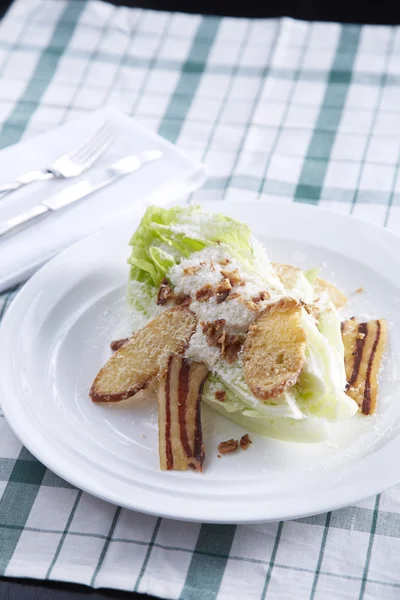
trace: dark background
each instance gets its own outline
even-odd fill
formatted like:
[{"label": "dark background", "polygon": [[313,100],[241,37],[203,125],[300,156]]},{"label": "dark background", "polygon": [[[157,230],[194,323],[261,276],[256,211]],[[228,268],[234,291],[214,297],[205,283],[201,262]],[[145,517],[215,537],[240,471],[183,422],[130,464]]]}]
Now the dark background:
[{"label": "dark background", "polygon": [[[333,21],[353,23],[386,24],[400,24],[400,4],[393,0],[381,0],[377,2],[369,0],[365,2],[338,0],[236,0],[152,0],[126,1],[114,0],[112,4],[161,10],[245,17],[274,17],[287,16],[304,20]],[[28,580],[0,579],[0,600],[104,600],[108,599],[151,600],[153,597],[138,594],[106,590],[94,591],[83,586],[49,582],[45,584]],[[11,4],[11,0],[0,0],[0,19]]]},{"label": "dark background", "polygon": [[225,0],[144,0],[137,2],[127,0],[123,1],[116,0],[111,3],[118,5],[136,6],[153,9],[232,16],[253,17],[276,17],[287,16],[298,19],[309,20],[380,24],[398,24],[400,20],[400,4],[394,0],[366,0],[362,2],[358,0]]},{"label": "dark background", "polygon": [[[400,4],[396,0],[362,1],[356,0],[219,0],[112,0],[112,4],[153,9],[232,16],[255,17],[272,17],[287,16],[300,19],[311,20],[379,24],[400,24]],[[11,4],[11,0],[0,0],[0,15]]]}]

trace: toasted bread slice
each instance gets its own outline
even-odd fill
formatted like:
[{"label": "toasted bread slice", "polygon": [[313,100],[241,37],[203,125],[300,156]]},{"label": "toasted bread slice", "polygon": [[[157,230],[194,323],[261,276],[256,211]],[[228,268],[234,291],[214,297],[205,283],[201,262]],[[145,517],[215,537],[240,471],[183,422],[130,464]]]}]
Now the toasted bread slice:
[{"label": "toasted bread slice", "polygon": [[93,402],[117,402],[133,396],[140,390],[146,387],[151,380],[158,375],[162,364],[170,353],[182,354],[188,345],[190,339],[195,330],[197,321],[195,316],[187,307],[176,307],[164,311],[135,334],[112,356],[98,374],[90,390],[90,396]]},{"label": "toasted bread slice", "polygon": [[302,306],[292,298],[284,298],[279,301],[267,307],[250,327],[244,347],[244,375],[251,392],[259,399],[266,400],[278,397],[297,382],[305,360],[306,341],[305,334],[301,325]]},{"label": "toasted bread slice", "polygon": [[376,410],[378,387],[378,374],[382,357],[387,341],[387,322],[383,319],[369,321],[365,323],[359,323],[353,318],[342,323],[342,335],[345,351],[345,360],[346,376],[348,384],[347,394],[357,402],[362,413],[368,415],[373,414]]},{"label": "toasted bread slice", "polygon": [[159,419],[159,447],[160,469],[165,470],[186,470],[190,468],[201,473],[205,455],[202,437],[201,412],[201,396],[204,383],[208,375],[208,368],[203,363],[191,362],[177,355],[171,354],[167,359],[166,367],[160,378],[158,393]]},{"label": "toasted bread slice", "polygon": [[347,304],[348,300],[347,298],[337,287],[323,279],[318,277],[315,282],[314,292],[317,296],[323,292],[327,291],[329,295],[332,302],[337,309],[343,308]]},{"label": "toasted bread slice", "polygon": [[302,270],[298,268],[291,265],[281,263],[271,262],[272,265],[275,271],[285,288],[289,291],[294,287],[298,274]]},{"label": "toasted bread slice", "polygon": [[[346,296],[332,284],[321,278],[317,277],[315,282],[314,291],[317,296],[324,291],[327,291],[335,307],[339,309],[346,305],[348,300]],[[290,265],[279,263],[272,263],[273,266],[279,278],[287,290],[290,291],[295,286],[297,277],[301,269]]]}]

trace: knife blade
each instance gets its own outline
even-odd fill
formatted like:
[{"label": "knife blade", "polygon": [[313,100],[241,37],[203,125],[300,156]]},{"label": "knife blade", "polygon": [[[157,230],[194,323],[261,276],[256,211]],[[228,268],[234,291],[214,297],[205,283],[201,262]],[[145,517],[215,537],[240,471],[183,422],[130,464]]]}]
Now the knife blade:
[{"label": "knife blade", "polygon": [[106,167],[97,169],[86,179],[65,189],[46,200],[21,213],[18,215],[7,220],[0,224],[0,237],[7,235],[43,216],[64,208],[82,199],[107,186],[125,176],[139,170],[143,166],[161,158],[164,153],[159,150],[142,151],[136,155],[127,156]]}]

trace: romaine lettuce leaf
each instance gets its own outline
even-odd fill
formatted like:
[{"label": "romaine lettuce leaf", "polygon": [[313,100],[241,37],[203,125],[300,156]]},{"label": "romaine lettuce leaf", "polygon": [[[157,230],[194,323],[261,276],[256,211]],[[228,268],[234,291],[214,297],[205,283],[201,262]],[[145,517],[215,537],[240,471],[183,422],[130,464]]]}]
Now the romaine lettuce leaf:
[{"label": "romaine lettuce leaf", "polygon": [[215,365],[215,374],[209,377],[209,382],[222,383],[232,401],[234,400],[240,410],[252,410],[265,417],[275,418],[279,416],[290,417],[294,419],[302,419],[304,416],[297,405],[295,396],[289,391],[270,402],[263,402],[257,399],[251,392],[245,380],[242,369],[226,367],[221,360],[220,364]]},{"label": "romaine lettuce leaf", "polygon": [[[346,378],[344,368],[344,349],[341,355],[339,345],[335,348],[331,345],[330,340],[319,330],[312,316],[303,309],[302,326],[306,336],[307,345],[306,349],[307,357],[303,370],[296,385],[297,395],[297,404],[303,413],[328,419],[332,421],[351,418],[357,410],[357,404],[345,394],[344,390],[346,383]],[[329,334],[338,344],[337,335],[333,333],[336,327],[340,330],[340,322],[336,316],[337,323],[333,317],[335,311],[334,306],[329,317],[330,329]],[[324,313],[322,312],[320,318],[324,323]]]},{"label": "romaine lettuce leaf", "polygon": [[[249,227],[244,223],[223,215],[205,213],[197,204],[184,207],[176,207],[169,209],[157,207],[148,207],[135,233],[131,239],[131,255],[128,261],[130,265],[130,281],[140,282],[145,289],[148,296],[154,296],[162,280],[167,276],[170,269],[184,258],[211,245],[224,245],[232,256],[242,263],[245,268],[263,278],[271,286],[283,292],[284,288],[272,267],[264,250],[259,242],[252,237]],[[129,293],[130,303],[141,311],[143,307],[136,301],[134,294]]]},{"label": "romaine lettuce leaf", "polygon": [[[184,207],[176,207],[169,209],[154,207],[148,208],[130,242],[131,250],[131,255],[128,261],[130,265],[130,281],[140,283],[140,296],[153,299],[161,282],[167,275],[170,269],[192,253],[214,244],[225,244],[231,253],[244,263],[254,263],[254,250],[250,242],[251,234],[249,227],[245,224],[220,214],[208,214],[203,212],[199,206],[195,205]],[[132,306],[138,310],[146,312],[146,308],[133,292],[138,292],[138,285],[129,287],[129,299]]]},{"label": "romaine lettuce leaf", "polygon": [[184,214],[187,218],[191,218],[200,211],[197,206],[190,206],[186,208],[177,207],[170,209],[165,209],[157,207],[148,207],[137,229],[130,242],[131,248],[131,255],[128,262],[131,264],[130,275],[131,280],[144,282],[156,288],[158,287],[170,268],[179,261],[182,256],[186,256],[205,247],[206,242],[198,239],[193,239],[181,233],[173,231],[172,225],[177,224]]},{"label": "romaine lettuce leaf", "polygon": [[173,264],[178,263],[183,258],[212,244],[225,244],[231,251],[245,260],[252,260],[253,256],[252,247],[250,243],[250,228],[245,224],[220,214],[210,215],[202,212],[200,206],[192,205],[187,207],[177,207],[170,209],[155,207],[148,208],[137,230],[130,241],[132,249],[129,262],[131,266],[130,278],[139,281],[147,281],[157,288]]},{"label": "romaine lettuce leaf", "polygon": [[[314,417],[298,419],[282,416],[269,417],[259,412],[254,408],[249,408],[242,404],[234,394],[224,384],[218,377],[212,375],[207,382],[204,389],[202,398],[213,410],[242,426],[247,430],[262,435],[282,440],[296,442],[313,443],[325,441],[329,436],[329,427],[327,420]],[[226,395],[224,402],[217,400],[215,394],[216,390],[224,390]]]},{"label": "romaine lettuce leaf", "polygon": [[303,272],[308,281],[314,286],[316,282],[316,280],[319,274],[320,270],[320,268],[312,268]]}]

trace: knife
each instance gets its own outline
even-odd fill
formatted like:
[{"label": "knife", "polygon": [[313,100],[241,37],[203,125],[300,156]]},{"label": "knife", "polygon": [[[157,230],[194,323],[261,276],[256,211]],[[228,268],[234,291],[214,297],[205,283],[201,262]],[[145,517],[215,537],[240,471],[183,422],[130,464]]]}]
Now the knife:
[{"label": "knife", "polygon": [[63,190],[49,199],[40,203],[12,218],[0,223],[0,238],[38,219],[72,204],[111,184],[122,177],[139,170],[143,166],[161,158],[164,153],[158,150],[152,150],[150,151],[144,151],[136,155],[128,156],[106,167],[100,168],[95,170],[90,177]]}]

